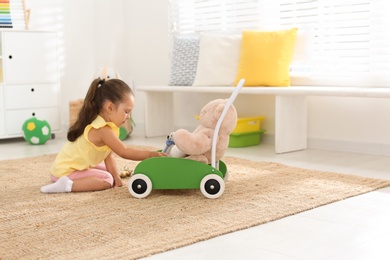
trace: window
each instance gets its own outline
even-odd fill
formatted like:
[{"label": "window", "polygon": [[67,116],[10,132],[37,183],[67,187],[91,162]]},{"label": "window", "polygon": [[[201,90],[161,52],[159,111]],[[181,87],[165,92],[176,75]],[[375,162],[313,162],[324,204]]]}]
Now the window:
[{"label": "window", "polygon": [[211,32],[238,33],[245,29],[268,30],[295,27],[299,28],[293,62],[291,68],[292,84],[301,85],[343,85],[366,86],[390,86],[390,17],[387,13],[390,9],[390,3],[385,0],[304,0],[297,1],[281,0],[269,1],[265,0],[171,0],[170,11],[171,34],[192,34],[206,31]]}]

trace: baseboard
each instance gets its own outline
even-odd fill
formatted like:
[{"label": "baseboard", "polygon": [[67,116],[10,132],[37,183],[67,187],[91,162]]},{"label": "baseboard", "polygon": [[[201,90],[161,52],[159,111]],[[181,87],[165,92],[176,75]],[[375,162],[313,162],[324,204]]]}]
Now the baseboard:
[{"label": "baseboard", "polygon": [[[351,141],[335,140],[324,139],[308,138],[308,148],[313,149],[335,151],[347,152],[367,154],[380,155],[390,156],[390,144],[369,143],[355,142]],[[275,138],[274,134],[269,134],[265,133],[262,138],[261,143],[271,144],[275,144]]]},{"label": "baseboard", "polygon": [[382,155],[390,155],[390,144],[369,143],[355,142],[351,141],[335,140],[308,138],[308,148],[323,150],[330,150],[346,152],[350,152],[367,154]]}]

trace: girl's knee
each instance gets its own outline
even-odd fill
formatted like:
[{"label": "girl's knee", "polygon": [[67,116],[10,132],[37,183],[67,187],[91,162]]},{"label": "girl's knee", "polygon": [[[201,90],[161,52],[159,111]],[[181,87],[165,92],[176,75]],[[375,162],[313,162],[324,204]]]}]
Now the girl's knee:
[{"label": "girl's knee", "polygon": [[114,183],[114,179],[112,175],[111,174],[107,175],[107,177],[103,180],[111,185],[109,186],[112,187],[113,187]]}]

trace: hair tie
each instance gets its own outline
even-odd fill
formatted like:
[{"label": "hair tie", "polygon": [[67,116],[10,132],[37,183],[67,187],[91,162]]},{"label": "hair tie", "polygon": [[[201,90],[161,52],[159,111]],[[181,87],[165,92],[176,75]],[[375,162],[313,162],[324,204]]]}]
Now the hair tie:
[{"label": "hair tie", "polygon": [[98,88],[102,86],[105,82],[105,78],[101,79],[100,79],[98,83]]}]

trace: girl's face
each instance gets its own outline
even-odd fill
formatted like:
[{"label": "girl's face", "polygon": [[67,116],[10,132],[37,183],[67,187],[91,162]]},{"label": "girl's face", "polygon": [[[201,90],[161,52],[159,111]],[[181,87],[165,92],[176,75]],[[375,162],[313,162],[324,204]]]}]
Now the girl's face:
[{"label": "girl's face", "polygon": [[125,123],[130,117],[132,111],[134,107],[135,101],[134,96],[130,94],[124,98],[122,102],[116,105],[112,104],[113,105],[108,117],[108,121],[112,122],[118,127],[119,127]]}]

